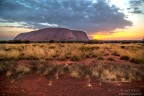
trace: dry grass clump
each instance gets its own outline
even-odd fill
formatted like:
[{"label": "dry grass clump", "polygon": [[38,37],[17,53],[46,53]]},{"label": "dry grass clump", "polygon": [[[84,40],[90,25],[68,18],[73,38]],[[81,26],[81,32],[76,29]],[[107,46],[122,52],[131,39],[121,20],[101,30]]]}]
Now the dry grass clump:
[{"label": "dry grass clump", "polygon": [[83,70],[84,66],[80,64],[75,64],[77,65],[73,65],[69,67],[70,76],[77,78],[79,78],[83,77],[84,73]]},{"label": "dry grass clump", "polygon": [[14,75],[15,74],[15,70],[14,70],[16,65],[15,62],[10,62],[10,65],[9,62],[5,62],[6,66],[5,65],[6,69],[6,76],[9,77]]},{"label": "dry grass clump", "polygon": [[123,49],[126,47],[124,46],[119,46]]},{"label": "dry grass clump", "polygon": [[6,70],[6,66],[2,63],[0,63],[0,72],[4,72]]},{"label": "dry grass clump", "polygon": [[142,59],[134,58],[130,58],[130,60],[129,61],[134,63],[139,64],[142,62],[144,63],[144,61]]},{"label": "dry grass clump", "polygon": [[45,68],[43,72],[42,72],[45,77],[46,75],[46,78],[50,80],[49,85],[50,87],[52,84],[52,80],[54,79],[58,79],[65,73],[64,68],[64,66],[63,65],[53,64],[48,64]]},{"label": "dry grass clump", "polygon": [[70,58],[71,52],[69,52],[69,51],[65,49],[61,49],[61,51],[57,51],[57,56],[55,57],[59,58],[57,59],[63,61]]},{"label": "dry grass clump", "polygon": [[111,57],[110,56],[107,60],[111,61],[115,61],[115,59]]},{"label": "dry grass clump", "polygon": [[8,54],[6,56],[8,57],[6,57],[9,61],[9,59],[12,60],[18,60],[20,56],[20,52],[16,50],[12,50],[6,53]]},{"label": "dry grass clump", "polygon": [[34,54],[34,50],[31,48],[24,48],[26,49],[22,51],[21,55],[21,59],[31,60],[36,59],[38,59],[36,55]]},{"label": "dry grass clump", "polygon": [[50,46],[47,48],[51,49],[55,49],[57,47],[55,46]]},{"label": "dry grass clump", "polygon": [[49,64],[51,65],[47,65],[43,73],[48,79],[60,79],[58,78],[64,74],[64,66],[63,65],[53,64]]},{"label": "dry grass clump", "polygon": [[6,76],[9,77],[13,75],[13,71],[7,71]]},{"label": "dry grass clump", "polygon": [[111,70],[106,69],[108,70],[103,70],[100,76],[100,80],[103,81],[116,81],[117,78],[115,73],[110,71]]},{"label": "dry grass clump", "polygon": [[129,60],[129,57],[127,56],[121,56],[120,59],[123,60]]},{"label": "dry grass clump", "polygon": [[5,72],[11,70],[15,67],[16,63],[12,61],[1,61],[0,64],[0,72]]},{"label": "dry grass clump", "polygon": [[46,64],[44,62],[40,62],[40,63],[36,65],[36,73],[40,73],[44,72],[45,68],[46,68]]},{"label": "dry grass clump", "polygon": [[79,49],[83,52],[94,50],[97,50],[101,47],[95,46],[81,46]]},{"label": "dry grass clump", "polygon": [[71,54],[70,59],[74,61],[80,61],[82,58],[82,52],[77,51],[79,50],[75,50],[71,52]]},{"label": "dry grass clump", "polygon": [[75,65],[69,66],[69,72],[71,77],[78,78],[83,78],[87,80],[87,86],[90,87],[92,86],[91,82],[92,76],[92,70],[91,72],[92,67],[87,65],[77,64]]},{"label": "dry grass clump", "polygon": [[32,70],[30,66],[31,65],[20,64],[18,65],[17,65],[15,69],[16,75],[18,75],[18,77],[21,77],[31,72]]},{"label": "dry grass clump", "polygon": [[116,56],[120,56],[121,55],[117,53],[119,52],[114,51],[113,53],[112,51],[112,55]]},{"label": "dry grass clump", "polygon": [[51,60],[55,58],[56,56],[56,50],[52,49],[48,50],[47,50],[45,58],[48,60]]},{"label": "dry grass clump", "polygon": [[104,56],[109,56],[109,53],[105,53]]},{"label": "dry grass clump", "polygon": [[3,50],[0,50],[0,60],[2,60],[6,58],[6,56],[7,52]]},{"label": "dry grass clump", "polygon": [[63,44],[59,44],[57,45],[61,48],[64,48],[66,46]]},{"label": "dry grass clump", "polygon": [[105,59],[101,56],[97,57],[97,60],[103,60]]}]

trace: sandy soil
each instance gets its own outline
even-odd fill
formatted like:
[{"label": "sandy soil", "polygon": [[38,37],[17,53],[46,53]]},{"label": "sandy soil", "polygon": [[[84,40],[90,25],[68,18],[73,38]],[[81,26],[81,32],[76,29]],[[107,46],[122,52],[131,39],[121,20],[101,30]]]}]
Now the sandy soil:
[{"label": "sandy soil", "polygon": [[100,86],[100,81],[92,80],[92,83],[91,81],[92,86],[90,87],[87,86],[87,80],[83,79],[81,79],[73,78],[68,75],[65,75],[59,79],[51,81],[53,82],[51,86],[49,84],[49,80],[47,79],[43,76],[39,74],[31,74],[19,79],[7,78],[2,75],[0,77],[0,96],[144,96],[144,79],[140,81],[135,81],[130,83],[126,82],[122,83],[115,82],[115,83],[106,82],[102,82]]}]

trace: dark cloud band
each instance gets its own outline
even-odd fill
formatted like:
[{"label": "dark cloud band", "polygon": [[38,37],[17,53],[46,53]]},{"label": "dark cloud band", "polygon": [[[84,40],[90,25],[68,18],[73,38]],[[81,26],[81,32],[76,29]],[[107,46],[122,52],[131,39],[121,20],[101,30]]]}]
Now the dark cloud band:
[{"label": "dark cloud band", "polygon": [[125,15],[118,10],[120,9],[113,5],[110,5],[107,0],[1,0],[0,3],[0,18],[2,18],[6,20],[8,20],[8,22],[25,22],[24,26],[31,26],[31,27],[40,29],[43,28],[48,27],[48,23],[50,26],[50,24],[54,25],[58,27],[68,27],[68,28],[81,30],[89,32],[100,32],[111,31],[117,28],[124,28],[127,26],[131,26],[132,24],[133,23],[125,19]]}]

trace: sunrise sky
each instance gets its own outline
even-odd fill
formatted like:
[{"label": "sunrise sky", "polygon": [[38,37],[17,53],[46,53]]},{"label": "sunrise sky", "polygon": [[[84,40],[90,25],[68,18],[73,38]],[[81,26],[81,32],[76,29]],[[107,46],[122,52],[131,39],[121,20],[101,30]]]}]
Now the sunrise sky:
[{"label": "sunrise sky", "polygon": [[0,40],[11,40],[17,35],[20,33],[25,32],[29,32],[33,30],[36,30],[51,27],[64,27],[66,28],[80,30],[85,31],[88,35],[90,39],[107,40],[141,40],[144,36],[144,4],[144,0],[0,0]]}]

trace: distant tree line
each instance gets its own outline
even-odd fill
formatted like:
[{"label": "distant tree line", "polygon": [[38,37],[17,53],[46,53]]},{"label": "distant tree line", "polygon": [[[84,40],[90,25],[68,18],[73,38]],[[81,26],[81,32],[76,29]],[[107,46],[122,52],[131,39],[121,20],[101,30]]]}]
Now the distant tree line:
[{"label": "distant tree line", "polygon": [[4,44],[8,43],[9,44],[17,44],[26,43],[24,44],[33,43],[81,43],[92,44],[96,44],[111,43],[120,43],[124,44],[137,43],[144,43],[144,40],[96,40],[82,41],[56,41],[52,40],[48,41],[31,41],[27,40],[23,41],[19,40],[10,40],[6,41],[2,40],[4,41],[0,41],[0,44]]},{"label": "distant tree line", "polygon": [[0,43],[2,44],[6,44],[6,43],[10,44],[14,44],[27,43],[31,43],[31,41],[27,40],[23,41],[19,40],[11,40],[5,41],[7,40],[1,40]]}]

